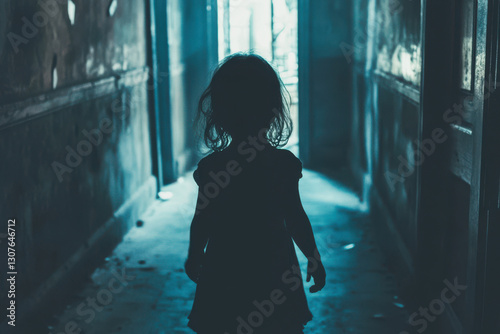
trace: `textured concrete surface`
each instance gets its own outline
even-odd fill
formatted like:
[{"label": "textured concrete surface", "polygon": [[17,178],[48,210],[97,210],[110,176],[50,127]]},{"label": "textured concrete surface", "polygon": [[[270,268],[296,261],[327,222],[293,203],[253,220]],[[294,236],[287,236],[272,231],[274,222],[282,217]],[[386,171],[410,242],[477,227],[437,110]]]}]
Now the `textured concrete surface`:
[{"label": "textured concrete surface", "polygon": [[68,7],[68,1],[52,0],[36,1],[26,0],[0,2],[0,73],[0,101],[8,103],[49,91],[56,87],[64,87],[101,78],[132,69],[143,67],[146,62],[146,7],[144,1],[120,1],[113,16],[109,15],[109,1],[92,0],[88,1],[73,1],[75,8],[74,24],[71,23]]},{"label": "textured concrete surface", "polygon": [[[4,162],[0,166],[0,217],[17,219],[16,242],[16,260],[18,272],[16,298],[18,318],[32,310],[30,305],[37,305],[56,281],[58,290],[74,283],[65,281],[59,273],[72,270],[72,257],[77,256],[80,249],[89,247],[98,231],[113,215],[151,177],[150,128],[148,113],[148,87],[139,76],[134,76],[126,86],[115,86],[117,74],[125,76],[135,69],[143,69],[146,65],[146,7],[144,1],[120,1],[116,11],[111,17],[107,14],[110,1],[43,1],[3,1],[0,5],[0,115],[3,125],[20,109],[32,111],[19,118],[21,122],[0,131],[0,151]],[[74,26],[70,22],[67,5],[74,3],[76,7]],[[1,246],[0,259],[2,264],[7,264],[7,248],[4,242]],[[0,287],[3,291],[7,277],[6,270],[0,271]],[[0,305],[7,305],[7,296],[3,292],[0,297]],[[64,96],[56,96],[62,88],[72,89]],[[0,333],[5,324],[6,316],[0,319]],[[102,124],[110,125],[104,133]],[[27,118],[33,114],[41,115],[36,118]]]},{"label": "textured concrete surface", "polygon": [[[86,334],[115,333],[133,334],[138,333],[193,333],[185,326],[194,296],[195,286],[184,273],[183,267],[188,245],[189,227],[195,201],[196,187],[189,174],[179,182],[165,188],[173,197],[166,201],[156,201],[143,217],[144,224],[131,230],[102,267],[96,270],[88,284],[73,296],[71,302],[64,311],[48,321],[44,330],[36,331],[42,333],[78,333],[78,327]],[[370,223],[356,196],[338,184],[317,173],[306,171],[300,187],[305,208],[310,217],[327,271],[327,284],[321,292],[312,295],[307,291],[309,304],[315,319],[308,324],[305,333],[363,333],[400,334],[404,329],[409,316],[399,297],[395,280],[384,265],[384,259],[374,241]],[[306,258],[300,255],[303,272]],[[305,283],[307,289],[312,283]]]}]

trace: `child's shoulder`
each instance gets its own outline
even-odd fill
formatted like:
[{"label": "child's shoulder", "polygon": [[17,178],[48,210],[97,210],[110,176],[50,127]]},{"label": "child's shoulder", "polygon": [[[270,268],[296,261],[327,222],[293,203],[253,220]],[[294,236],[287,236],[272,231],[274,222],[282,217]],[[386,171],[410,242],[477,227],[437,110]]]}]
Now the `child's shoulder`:
[{"label": "child's shoulder", "polygon": [[300,161],[296,156],[296,155],[289,150],[287,149],[283,149],[275,148],[275,150],[280,158],[285,159],[296,161],[296,160]]},{"label": "child's shoulder", "polygon": [[287,149],[276,148],[272,148],[271,152],[271,156],[275,159],[280,161],[286,164],[295,163],[301,163],[300,159],[296,157],[296,155],[289,150]]},{"label": "child's shoulder", "polygon": [[[286,178],[300,179],[302,176],[302,163],[300,159],[296,157],[294,153],[286,149],[282,149],[271,147],[270,148],[261,152],[267,166]],[[198,184],[201,182],[210,171],[218,171],[227,166],[228,160],[240,162],[238,158],[234,156],[235,153],[229,154],[230,152],[219,151],[217,152],[212,152],[201,159],[198,163],[197,168],[194,172],[194,177]],[[242,161],[248,161],[242,156]]]},{"label": "child's shoulder", "polygon": [[286,149],[275,149],[275,153],[277,160],[276,166],[280,169],[281,173],[285,175],[289,175],[295,178],[302,178],[302,163],[300,159],[296,157],[294,153]]},{"label": "child's shoulder", "polygon": [[198,165],[197,163],[198,168],[208,166],[212,164],[217,161],[220,156],[220,152],[211,152],[211,153],[205,156],[199,160]]},{"label": "child's shoulder", "polygon": [[206,181],[206,174],[210,172],[208,171],[213,171],[214,167],[214,163],[217,161],[217,157],[219,152],[213,152],[200,159],[198,163],[194,172],[193,173],[193,177],[197,184],[199,185],[204,182],[205,179]]},{"label": "child's shoulder", "polygon": [[[302,163],[300,159],[296,157],[296,155],[287,149],[283,149],[272,147],[265,151],[267,156],[281,167],[283,166],[288,167],[302,168]],[[220,162],[225,162],[229,159],[238,161],[237,157],[233,156],[239,153],[221,151],[217,151],[209,154],[202,158],[198,163],[198,168],[202,168],[216,165]],[[247,158],[247,156],[242,156],[242,158]],[[255,157],[258,155],[257,153]]]}]

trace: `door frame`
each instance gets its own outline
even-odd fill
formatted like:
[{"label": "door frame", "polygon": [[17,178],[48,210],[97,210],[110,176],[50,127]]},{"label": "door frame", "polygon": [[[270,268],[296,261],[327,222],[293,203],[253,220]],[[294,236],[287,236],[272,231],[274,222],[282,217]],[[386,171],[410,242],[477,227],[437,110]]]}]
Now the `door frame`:
[{"label": "door frame", "polygon": [[299,121],[299,152],[300,158],[306,167],[310,164],[310,102],[309,98],[310,94],[310,53],[311,48],[310,39],[310,9],[308,0],[297,0],[298,2],[298,61],[298,75],[299,79],[298,88],[298,97],[299,101],[298,105]]},{"label": "door frame", "polygon": [[485,103],[486,65],[488,61],[488,24],[489,0],[477,0],[476,6],[476,19],[475,68],[473,88],[474,92],[475,106],[472,125],[473,143],[471,185],[469,212],[469,230],[467,287],[466,300],[466,308],[468,317],[465,322],[466,333],[476,333],[481,324],[483,310],[481,305],[484,297],[484,273],[487,233],[487,226],[482,216],[482,203],[483,197],[482,192],[484,188],[482,184],[483,175],[483,136]]},{"label": "door frame", "polygon": [[500,0],[489,0],[488,5],[486,19],[490,24],[486,24],[487,29],[485,71],[484,121],[482,143],[480,190],[478,202],[478,241],[477,268],[476,275],[477,279],[475,288],[478,292],[475,301],[476,310],[471,321],[471,327],[475,332],[486,333],[498,333],[500,326],[497,313],[500,303],[500,287],[498,283],[500,279],[500,269],[498,264],[500,259],[500,208],[500,158],[498,152],[498,144],[500,140],[498,129],[500,122],[500,77],[498,73],[500,65],[500,52],[498,48],[500,43]]},{"label": "door frame", "polygon": [[148,51],[150,54],[148,58],[148,65],[150,69],[150,81],[149,85],[150,101],[150,113],[152,153],[153,173],[157,178],[158,188],[176,180],[174,165],[172,139],[172,124],[171,117],[170,94],[161,92],[170,92],[169,52],[167,26],[167,0],[148,0],[147,22],[149,23],[148,36]]}]

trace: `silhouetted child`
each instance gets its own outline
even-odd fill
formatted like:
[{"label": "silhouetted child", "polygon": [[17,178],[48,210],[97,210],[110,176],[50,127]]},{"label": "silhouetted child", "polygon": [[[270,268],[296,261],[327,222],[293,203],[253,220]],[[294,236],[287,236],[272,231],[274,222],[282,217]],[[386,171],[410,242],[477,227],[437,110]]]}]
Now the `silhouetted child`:
[{"label": "silhouetted child", "polygon": [[205,143],[213,152],[199,162],[194,178],[199,187],[197,208],[191,227],[189,252],[185,267],[186,273],[197,285],[193,307],[189,317],[188,326],[198,333],[207,334],[291,334],[302,333],[305,324],[313,318],[307,303],[298,262],[292,238],[309,261],[307,279],[313,277],[315,283],[309,290],[317,293],[325,284],[325,270],[321,262],[310,223],[300,200],[298,182],[302,175],[302,164],[290,151],[277,148],[287,143],[292,127],[287,102],[284,97],[285,90],[276,72],[264,59],[256,55],[237,54],[227,58],[216,70],[210,84],[199,101],[199,119],[203,125]]}]

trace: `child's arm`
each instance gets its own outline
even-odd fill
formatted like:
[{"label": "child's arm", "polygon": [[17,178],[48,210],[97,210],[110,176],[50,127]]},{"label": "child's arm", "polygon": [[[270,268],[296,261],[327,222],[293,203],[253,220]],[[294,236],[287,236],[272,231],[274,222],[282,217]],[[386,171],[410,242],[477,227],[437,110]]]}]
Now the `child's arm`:
[{"label": "child's arm", "polygon": [[186,274],[197,284],[201,269],[205,248],[209,239],[208,228],[208,216],[206,208],[205,210],[197,210],[191,224],[190,233],[190,241],[187,259],[185,265]]},{"label": "child's arm", "polygon": [[312,275],[315,283],[310,289],[311,292],[316,292],[324,288],[326,275],[315,240],[311,224],[305,212],[300,198],[298,186],[298,181],[290,185],[287,189],[286,209],[285,220],[286,226],[296,244],[308,260],[308,267],[307,282],[309,282]]}]

